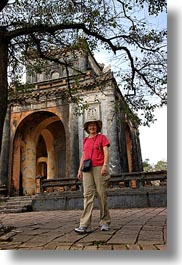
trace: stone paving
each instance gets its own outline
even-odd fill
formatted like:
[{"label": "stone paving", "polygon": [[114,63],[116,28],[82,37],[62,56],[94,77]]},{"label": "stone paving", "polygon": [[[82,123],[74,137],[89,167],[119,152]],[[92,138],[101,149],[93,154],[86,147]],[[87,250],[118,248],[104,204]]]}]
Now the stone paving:
[{"label": "stone paving", "polygon": [[112,219],[112,223],[109,231],[100,231],[98,226],[99,222],[99,210],[93,210],[92,225],[94,232],[82,235],[75,233],[74,228],[79,225],[79,219],[82,212],[81,210],[75,210],[63,211],[65,210],[52,211],[32,212],[8,214],[0,214],[0,225],[9,226],[13,228],[8,232],[0,236],[0,250],[10,250],[14,249],[19,250],[167,250],[167,208],[128,208],[126,209],[111,209],[110,212]]}]

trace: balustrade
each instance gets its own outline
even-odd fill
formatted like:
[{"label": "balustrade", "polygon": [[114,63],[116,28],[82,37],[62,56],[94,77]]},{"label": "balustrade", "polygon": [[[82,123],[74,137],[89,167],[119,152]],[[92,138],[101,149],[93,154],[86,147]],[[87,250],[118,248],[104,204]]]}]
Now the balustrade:
[{"label": "balustrade", "polygon": [[[160,186],[167,185],[167,173],[166,169],[161,171],[145,172],[137,172],[123,173],[119,175],[111,175],[108,184],[108,189],[121,188],[139,189],[144,187],[151,186]],[[76,178],[67,178],[45,179],[47,178],[41,176],[37,176],[36,181],[37,193],[51,192],[58,191],[72,191],[72,192],[83,189],[82,188],[82,182],[80,181]]]}]

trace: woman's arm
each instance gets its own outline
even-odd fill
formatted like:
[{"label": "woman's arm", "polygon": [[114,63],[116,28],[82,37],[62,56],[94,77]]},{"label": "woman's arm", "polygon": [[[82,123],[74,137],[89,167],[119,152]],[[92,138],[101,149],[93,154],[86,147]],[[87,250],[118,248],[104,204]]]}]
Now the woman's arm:
[{"label": "woman's arm", "polygon": [[103,175],[107,173],[108,173],[108,165],[109,151],[108,146],[104,146],[103,148],[104,156],[104,163],[101,170],[101,175]]},{"label": "woman's arm", "polygon": [[78,171],[77,177],[80,181],[82,178],[82,169],[84,157],[84,153],[83,153],[80,160],[80,165]]}]

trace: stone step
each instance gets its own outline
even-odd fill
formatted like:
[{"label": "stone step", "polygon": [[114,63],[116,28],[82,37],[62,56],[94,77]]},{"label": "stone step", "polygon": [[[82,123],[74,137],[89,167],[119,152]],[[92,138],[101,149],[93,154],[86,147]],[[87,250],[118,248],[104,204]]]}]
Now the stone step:
[{"label": "stone step", "polygon": [[0,213],[13,213],[26,212],[27,211],[26,207],[21,207],[17,208],[19,207],[14,208],[10,208],[4,207],[6,208],[1,208],[0,211]]},{"label": "stone step", "polygon": [[27,210],[23,208],[17,209],[19,208],[15,209],[6,209],[0,210],[0,214],[3,213],[20,213],[27,212]]},{"label": "stone step", "polygon": [[27,205],[32,203],[32,200],[28,200],[26,201],[8,201],[7,200],[6,205],[10,206],[14,206],[18,205],[22,206],[26,204],[27,204]]},{"label": "stone step", "polygon": [[17,196],[15,197],[8,197],[4,198],[7,199],[9,201],[21,201],[19,200],[23,201],[29,199],[31,200],[34,196]]},{"label": "stone step", "polygon": [[31,204],[27,204],[17,205],[11,205],[3,204],[5,205],[0,205],[0,210],[3,209],[16,209],[23,208],[29,206],[31,206]]},{"label": "stone step", "polygon": [[0,213],[17,213],[21,212],[32,211],[32,201],[34,197],[32,196],[23,196],[21,197],[13,197],[5,198],[3,202],[2,200],[0,203]]}]

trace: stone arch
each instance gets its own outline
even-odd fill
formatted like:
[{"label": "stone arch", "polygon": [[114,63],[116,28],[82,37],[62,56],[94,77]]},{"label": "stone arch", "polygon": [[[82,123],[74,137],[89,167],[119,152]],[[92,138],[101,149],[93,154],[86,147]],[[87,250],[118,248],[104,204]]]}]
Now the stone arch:
[{"label": "stone arch", "polygon": [[35,192],[35,177],[41,174],[45,175],[45,177],[49,178],[66,177],[66,138],[64,125],[58,116],[51,112],[45,111],[38,111],[28,115],[21,121],[16,130],[13,146],[12,174],[11,184],[13,193],[19,195],[33,195]]}]

